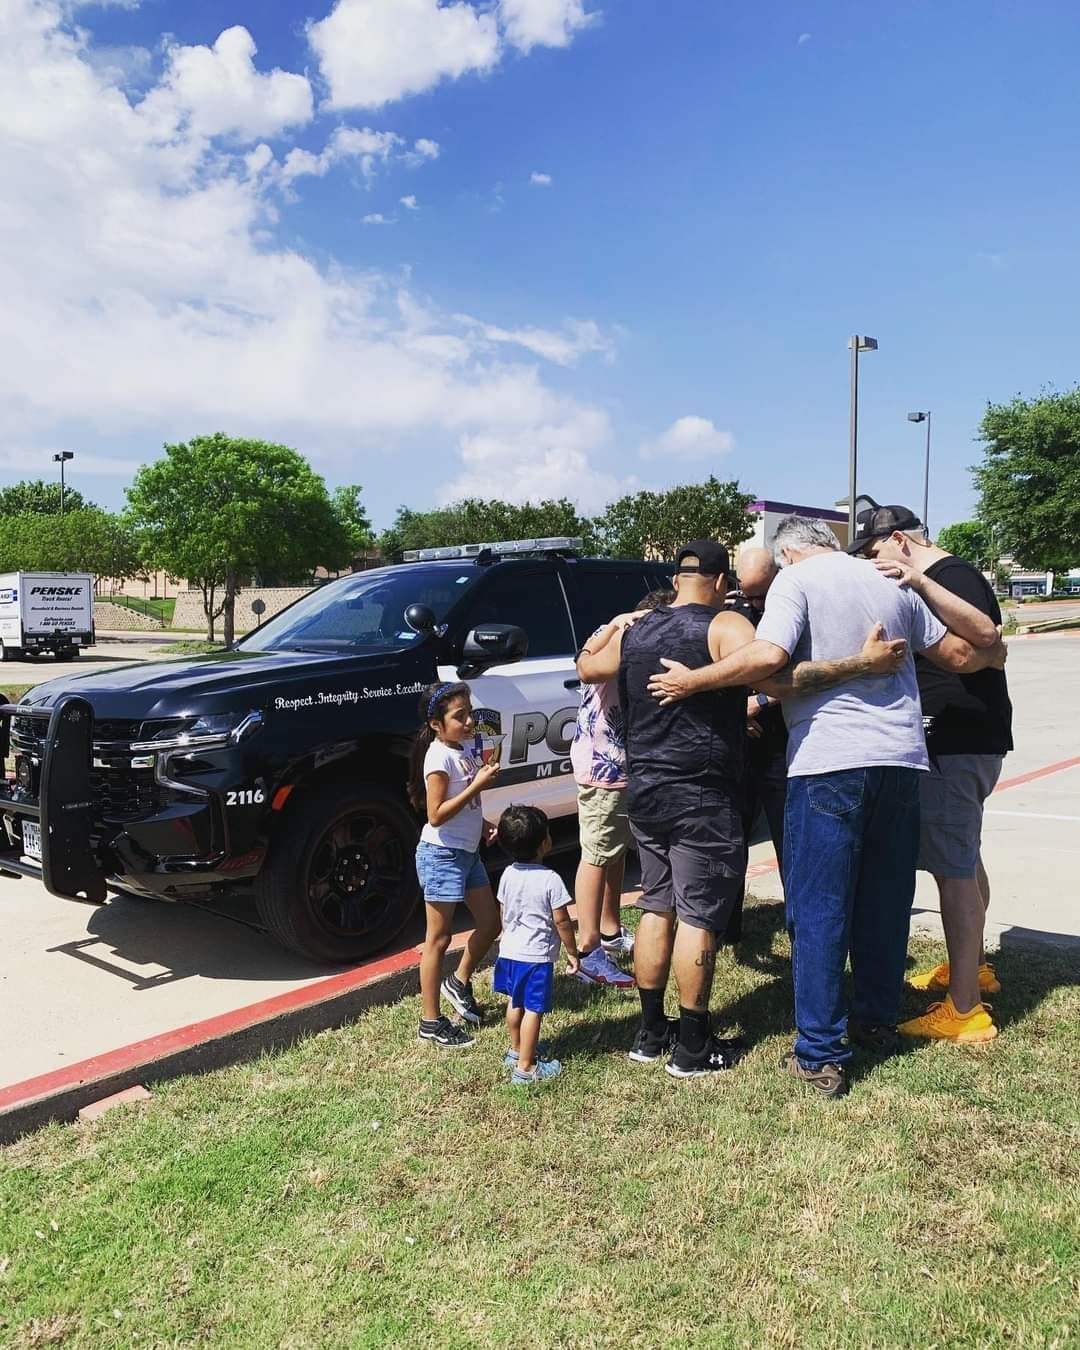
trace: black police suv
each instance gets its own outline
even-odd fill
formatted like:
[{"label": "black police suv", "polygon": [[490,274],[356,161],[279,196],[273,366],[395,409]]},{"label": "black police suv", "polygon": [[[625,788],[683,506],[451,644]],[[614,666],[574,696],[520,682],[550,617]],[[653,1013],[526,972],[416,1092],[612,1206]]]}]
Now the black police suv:
[{"label": "black police suv", "polygon": [[484,730],[504,734],[500,786],[484,796],[485,816],[494,819],[511,800],[540,804],[565,829],[575,824],[576,796],[568,758],[578,701],[573,654],[597,627],[670,579],[661,563],[601,561],[580,556],[577,540],[562,539],[422,550],[413,561],[348,576],[311,592],[224,652],[58,678],[34,688],[16,705],[0,706],[0,748],[14,759],[14,776],[0,785],[0,873],[40,877],[52,894],[101,904],[111,891],[177,901],[232,897],[251,887],[260,919],[284,947],[317,961],[349,961],[378,950],[399,934],[420,899],[413,858],[420,822],[405,798],[406,765],[423,688],[436,680],[468,678]]}]

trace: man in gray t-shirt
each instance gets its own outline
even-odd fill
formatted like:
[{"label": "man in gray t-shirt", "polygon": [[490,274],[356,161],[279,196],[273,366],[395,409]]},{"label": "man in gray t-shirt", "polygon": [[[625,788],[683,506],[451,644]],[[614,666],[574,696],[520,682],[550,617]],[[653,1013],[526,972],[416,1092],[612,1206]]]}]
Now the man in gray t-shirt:
[{"label": "man in gray t-shirt", "polygon": [[[773,552],[785,569],[771,587],[755,641],[724,661],[696,671],[673,669],[655,675],[651,686],[661,702],[728,685],[747,684],[781,698],[789,730],[788,789],[785,813],[784,885],[792,955],[797,1038],[782,1068],[827,1096],[846,1092],[845,1063],[851,1053],[847,1036],[872,1049],[891,1049],[895,1044],[919,841],[918,773],[928,768],[911,651],[918,651],[945,669],[968,672],[1004,661],[1001,645],[979,650],[947,631],[918,598],[888,581],[870,565],[839,553],[835,536],[823,522],[790,515],[778,525]],[[888,637],[907,641],[908,655],[898,673],[882,678],[860,677],[823,692],[813,675],[799,679],[796,664],[809,659],[820,671],[857,650],[869,625],[881,622]],[[851,954],[854,1002],[849,1023],[843,992],[844,968]]]}]

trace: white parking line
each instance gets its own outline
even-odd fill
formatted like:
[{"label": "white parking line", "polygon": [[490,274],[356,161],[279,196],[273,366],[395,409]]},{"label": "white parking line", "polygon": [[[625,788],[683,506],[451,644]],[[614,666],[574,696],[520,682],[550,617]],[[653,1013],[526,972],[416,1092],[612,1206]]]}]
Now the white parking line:
[{"label": "white parking line", "polygon": [[1071,822],[1080,822],[1080,816],[1070,815],[1000,810],[985,810],[984,815]]}]

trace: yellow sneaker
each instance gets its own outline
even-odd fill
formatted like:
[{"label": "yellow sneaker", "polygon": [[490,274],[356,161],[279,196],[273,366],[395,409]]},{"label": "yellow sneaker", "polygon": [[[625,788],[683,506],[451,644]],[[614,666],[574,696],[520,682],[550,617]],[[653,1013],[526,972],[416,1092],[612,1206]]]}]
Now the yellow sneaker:
[{"label": "yellow sneaker", "polygon": [[[947,962],[939,965],[928,971],[910,976],[906,981],[909,987],[918,991],[948,991],[950,976],[950,967]],[[981,994],[1000,993],[1001,986],[991,965],[985,961],[978,968],[978,986]]]},{"label": "yellow sneaker", "polygon": [[960,1043],[977,1043],[990,1041],[998,1037],[998,1030],[982,1002],[963,1015],[958,1013],[949,995],[944,1000],[932,1004],[925,1014],[900,1024],[898,1030],[902,1036],[949,1040]]}]

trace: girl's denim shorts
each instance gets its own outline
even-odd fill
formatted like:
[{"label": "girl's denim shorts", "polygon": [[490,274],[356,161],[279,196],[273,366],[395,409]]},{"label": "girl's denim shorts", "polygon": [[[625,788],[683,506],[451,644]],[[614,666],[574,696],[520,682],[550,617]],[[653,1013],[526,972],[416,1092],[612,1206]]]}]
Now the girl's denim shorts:
[{"label": "girl's denim shorts", "polygon": [[489,877],[478,852],[451,848],[422,841],[417,845],[416,870],[426,901],[436,903],[455,903],[463,901],[467,891],[489,885]]}]

